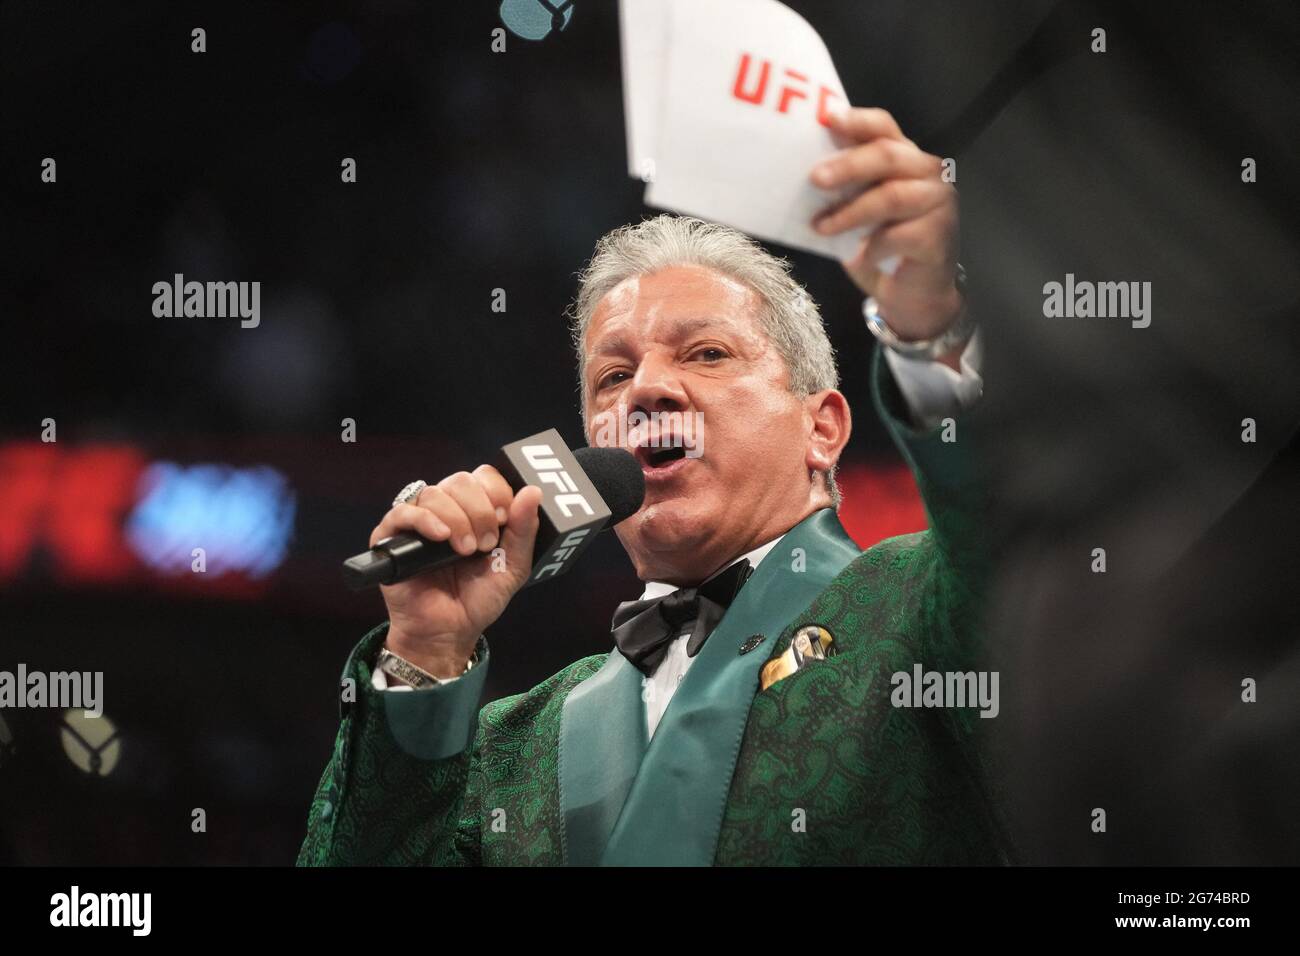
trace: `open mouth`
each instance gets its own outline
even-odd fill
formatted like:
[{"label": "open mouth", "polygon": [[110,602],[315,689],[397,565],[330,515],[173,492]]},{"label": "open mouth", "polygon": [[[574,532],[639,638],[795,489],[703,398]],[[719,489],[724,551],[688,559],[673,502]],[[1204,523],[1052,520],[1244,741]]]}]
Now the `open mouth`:
[{"label": "open mouth", "polygon": [[664,466],[671,462],[685,457],[685,449],[680,447],[648,450],[647,461],[651,467],[656,468]]},{"label": "open mouth", "polygon": [[669,447],[660,447],[640,446],[635,449],[635,455],[644,472],[649,474],[671,471],[676,463],[683,461],[686,457],[686,451],[679,439],[674,439],[674,444]]}]

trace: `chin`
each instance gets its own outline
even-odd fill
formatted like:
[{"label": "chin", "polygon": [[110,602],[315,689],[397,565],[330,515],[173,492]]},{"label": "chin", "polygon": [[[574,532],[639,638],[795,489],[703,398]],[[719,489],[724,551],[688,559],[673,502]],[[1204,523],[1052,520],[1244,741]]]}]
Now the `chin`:
[{"label": "chin", "polygon": [[630,553],[639,552],[651,555],[688,551],[699,542],[712,536],[714,529],[710,509],[701,506],[698,501],[680,498],[649,503],[642,510],[616,529],[625,547]]}]

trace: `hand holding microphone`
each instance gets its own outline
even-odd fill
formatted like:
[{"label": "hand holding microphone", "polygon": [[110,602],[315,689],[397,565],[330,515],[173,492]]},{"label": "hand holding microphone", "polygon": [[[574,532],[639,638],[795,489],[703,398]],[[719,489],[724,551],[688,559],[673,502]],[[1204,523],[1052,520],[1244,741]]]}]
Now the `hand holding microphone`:
[{"label": "hand holding microphone", "polygon": [[392,652],[439,678],[459,677],[472,654],[479,635],[498,618],[519,589],[565,572],[595,534],[638,511],[644,498],[644,478],[634,456],[618,448],[583,448],[572,454],[554,429],[504,446],[496,466],[485,464],[470,472],[458,472],[422,489],[414,500],[395,504],[371,533],[369,550],[344,562],[345,578],[354,589],[380,583],[391,623],[385,644]]},{"label": "hand holding microphone", "polygon": [[[371,533],[370,546],[401,532],[414,532],[430,542],[447,542],[459,556],[479,555],[479,560],[460,562],[382,588],[390,623],[386,645],[392,652],[440,678],[452,678],[462,673],[483,630],[497,619],[530,574],[542,489],[529,485],[516,494],[493,466],[483,464],[472,473],[458,472],[422,490],[416,502],[395,505]],[[490,553],[500,545],[498,560]]]}]

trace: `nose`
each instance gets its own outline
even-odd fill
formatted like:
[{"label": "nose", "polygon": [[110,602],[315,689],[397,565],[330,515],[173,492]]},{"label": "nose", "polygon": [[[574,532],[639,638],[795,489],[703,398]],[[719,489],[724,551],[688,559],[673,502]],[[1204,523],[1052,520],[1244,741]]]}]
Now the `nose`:
[{"label": "nose", "polygon": [[642,359],[625,393],[629,413],[639,410],[645,413],[677,411],[686,410],[689,400],[672,359],[657,353],[648,353]]}]

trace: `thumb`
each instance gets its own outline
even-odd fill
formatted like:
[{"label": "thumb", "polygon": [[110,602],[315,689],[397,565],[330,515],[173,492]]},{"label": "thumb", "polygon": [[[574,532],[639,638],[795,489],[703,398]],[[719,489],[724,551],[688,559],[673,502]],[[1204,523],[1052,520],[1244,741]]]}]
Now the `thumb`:
[{"label": "thumb", "polygon": [[539,508],[542,497],[541,489],[533,485],[527,485],[515,495],[509,508],[508,517],[501,539],[508,568],[516,568],[525,580],[531,571],[535,541],[540,524]]}]

